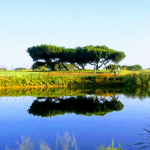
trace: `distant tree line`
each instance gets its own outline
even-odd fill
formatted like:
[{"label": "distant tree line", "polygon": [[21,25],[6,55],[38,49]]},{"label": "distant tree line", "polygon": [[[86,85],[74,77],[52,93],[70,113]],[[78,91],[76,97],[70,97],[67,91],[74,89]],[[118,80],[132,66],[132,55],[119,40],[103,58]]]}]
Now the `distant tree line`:
[{"label": "distant tree line", "polygon": [[20,68],[16,68],[13,70],[20,71],[27,70],[29,69],[22,67],[18,67]]},{"label": "distant tree line", "polygon": [[123,70],[130,70],[134,71],[138,70],[142,70],[142,66],[138,65],[139,64],[130,66],[126,65],[121,65],[123,66],[119,65],[111,64],[107,66],[106,69],[119,68],[121,68]]},{"label": "distant tree line", "polygon": [[8,69],[4,68],[0,68],[0,71],[6,71]]},{"label": "distant tree line", "polygon": [[94,45],[82,47],[70,48],[60,47],[52,45],[42,45],[38,46],[29,47],[27,50],[27,51],[35,63],[34,62],[35,67],[36,65],[41,66],[45,66],[45,65],[52,70],[56,70],[57,68],[62,69],[68,70],[71,68],[75,68],[80,70],[84,70],[86,65],[89,64],[95,66],[96,69],[98,70],[100,67],[105,66],[110,62],[114,63],[118,63],[125,58],[125,56],[124,52],[111,49],[106,46],[92,46]]}]

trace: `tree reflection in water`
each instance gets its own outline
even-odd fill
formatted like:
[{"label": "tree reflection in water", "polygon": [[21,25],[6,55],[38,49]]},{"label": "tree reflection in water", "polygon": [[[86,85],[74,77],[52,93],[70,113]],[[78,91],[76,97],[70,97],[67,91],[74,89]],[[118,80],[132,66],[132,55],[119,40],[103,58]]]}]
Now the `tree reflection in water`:
[{"label": "tree reflection in water", "polygon": [[49,116],[50,117],[60,115],[62,115],[66,113],[74,113],[78,115],[84,115],[89,116],[96,115],[103,116],[110,112],[114,111],[118,111],[122,110],[124,106],[118,99],[119,97],[115,95],[107,98],[100,96],[85,96],[67,97],[57,97],[53,98],[49,97],[45,98],[45,97],[38,98],[33,102],[28,111],[29,113],[37,116],[47,117]]}]

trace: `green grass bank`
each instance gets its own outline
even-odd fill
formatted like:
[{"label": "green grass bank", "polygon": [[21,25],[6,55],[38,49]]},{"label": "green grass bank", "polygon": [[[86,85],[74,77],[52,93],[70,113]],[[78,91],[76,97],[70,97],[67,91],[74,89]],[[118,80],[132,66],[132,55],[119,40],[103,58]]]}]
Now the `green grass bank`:
[{"label": "green grass bank", "polygon": [[131,89],[142,87],[142,88],[146,88],[150,87],[150,74],[146,72],[142,73],[135,73],[125,74],[118,76],[114,76],[113,74],[105,72],[104,73],[96,74],[75,73],[60,73],[56,72],[52,73],[47,73],[47,72],[41,74],[37,73],[29,75],[15,76],[1,76],[0,79],[0,88],[4,88],[8,87],[9,88],[16,87],[20,88],[21,87],[67,87],[101,87],[108,86],[106,87],[115,86],[123,87]]},{"label": "green grass bank", "polygon": [[0,87],[23,87],[21,86],[28,87],[36,87],[40,86],[49,87],[63,87],[80,86],[98,86],[117,85],[121,86],[125,83],[124,82],[122,77],[117,77],[102,75],[96,76],[98,75],[93,76],[95,75],[89,76],[90,75],[74,76],[69,76],[65,75],[55,76],[44,75],[42,76],[30,76],[6,77],[0,77]]}]

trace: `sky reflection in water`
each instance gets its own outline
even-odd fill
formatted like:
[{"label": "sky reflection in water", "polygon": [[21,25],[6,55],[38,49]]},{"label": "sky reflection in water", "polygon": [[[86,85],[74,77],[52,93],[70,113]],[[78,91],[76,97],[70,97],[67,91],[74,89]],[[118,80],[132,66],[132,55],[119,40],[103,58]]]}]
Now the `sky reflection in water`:
[{"label": "sky reflection in water", "polygon": [[[100,101],[100,97],[98,97],[97,105],[91,105],[92,100],[97,98],[90,95],[86,97],[79,97],[83,101],[88,100],[89,105],[82,103],[75,97],[74,97],[72,105],[70,97],[63,97],[61,105],[57,103],[55,115],[49,114],[54,112],[55,109],[50,109],[48,112],[48,109],[51,104],[55,105],[53,102],[52,98],[48,98],[41,100],[39,98],[33,97],[24,96],[20,97],[1,97],[0,100],[0,149],[4,149],[6,145],[13,149],[17,147],[16,141],[20,141],[21,136],[29,137],[34,142],[36,146],[38,145],[40,140],[42,139],[48,143],[55,150],[55,141],[58,134],[62,135],[67,132],[75,135],[76,139],[79,149],[84,149],[89,150],[94,149],[101,144],[106,146],[110,145],[113,138],[117,147],[120,143],[122,148],[129,150],[137,149],[143,146],[147,146],[150,141],[150,138],[147,138],[148,131],[144,130],[150,128],[147,124],[150,124],[150,108],[149,110],[150,103],[149,98],[144,98],[142,101],[138,98],[133,99],[122,94],[118,96],[120,97],[115,96],[120,107],[117,111],[117,108],[109,105],[108,109],[107,105],[101,105],[105,102]],[[44,103],[44,107],[48,106],[45,110],[44,117],[38,112],[37,114],[37,109],[41,109],[41,113],[43,110],[39,106],[38,101]],[[112,97],[104,97],[109,104],[112,100],[113,95]],[[31,107],[35,104],[36,101],[37,104],[34,111],[30,112]],[[144,147],[145,150],[149,150],[149,147]],[[100,107],[103,111],[102,115],[100,112]],[[93,109],[89,109],[90,104]],[[63,108],[66,104],[68,107]],[[49,103],[45,102],[49,100]],[[93,111],[94,108],[97,111]],[[84,109],[81,110],[82,106]],[[144,144],[139,145],[143,142]],[[30,113],[29,115],[28,110]]]}]

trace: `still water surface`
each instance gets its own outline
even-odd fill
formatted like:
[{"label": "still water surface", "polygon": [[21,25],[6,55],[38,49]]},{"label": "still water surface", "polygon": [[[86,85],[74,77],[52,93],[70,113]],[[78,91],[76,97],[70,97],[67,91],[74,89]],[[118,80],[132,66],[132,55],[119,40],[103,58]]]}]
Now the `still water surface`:
[{"label": "still water surface", "polygon": [[[121,94],[119,95],[112,95],[107,97],[91,95],[81,96],[80,97],[74,96],[66,96],[54,98],[42,97],[43,98],[27,96],[15,97],[0,97],[0,150],[5,150],[6,145],[7,146],[12,149],[17,149],[18,147],[17,141],[21,143],[21,136],[30,137],[30,139],[34,144],[34,149],[39,150],[39,143],[42,139],[44,141],[54,150],[56,149],[56,141],[58,136],[62,138],[66,133],[70,135],[71,138],[75,138],[78,149],[83,150],[96,150],[100,145],[109,146],[114,139],[115,146],[119,148],[119,143],[123,150],[132,150],[142,148],[145,150],[150,150],[150,139],[148,136],[150,128],[150,100],[148,97],[141,100],[140,98],[131,98]],[[61,146],[61,142],[59,142],[58,150]]]}]

